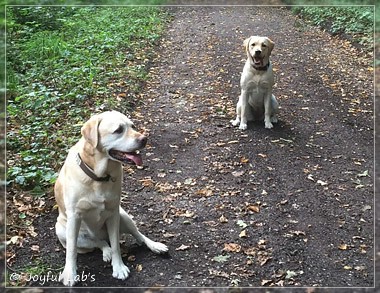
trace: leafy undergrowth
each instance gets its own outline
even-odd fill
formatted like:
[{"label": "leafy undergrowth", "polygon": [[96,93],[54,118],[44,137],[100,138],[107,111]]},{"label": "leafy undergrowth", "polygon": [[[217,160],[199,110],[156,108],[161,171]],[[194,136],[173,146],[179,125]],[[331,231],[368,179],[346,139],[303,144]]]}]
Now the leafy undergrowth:
[{"label": "leafy undergrowth", "polygon": [[139,102],[139,89],[145,79],[150,60],[168,16],[157,7],[91,7],[7,7],[7,100],[7,132],[8,182],[13,190],[31,190],[33,195],[41,195],[54,182],[58,170],[69,148],[78,138],[81,125],[92,113],[112,108],[125,112]]},{"label": "leafy undergrowth", "polygon": [[364,2],[360,1],[362,6],[298,6],[293,8],[293,11],[298,14],[304,19],[315,25],[322,27],[326,29],[333,34],[337,34],[342,35],[352,40],[356,43],[369,48],[369,50],[373,50],[373,40],[375,7],[367,5],[366,7]]}]

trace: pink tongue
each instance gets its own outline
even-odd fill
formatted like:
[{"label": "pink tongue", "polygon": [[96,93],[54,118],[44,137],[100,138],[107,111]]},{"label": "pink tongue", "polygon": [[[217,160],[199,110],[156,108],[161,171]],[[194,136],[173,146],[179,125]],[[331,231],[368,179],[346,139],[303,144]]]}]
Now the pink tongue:
[{"label": "pink tongue", "polygon": [[130,160],[131,160],[138,166],[142,166],[143,164],[142,158],[141,155],[129,153],[125,153],[125,157],[129,159]]}]

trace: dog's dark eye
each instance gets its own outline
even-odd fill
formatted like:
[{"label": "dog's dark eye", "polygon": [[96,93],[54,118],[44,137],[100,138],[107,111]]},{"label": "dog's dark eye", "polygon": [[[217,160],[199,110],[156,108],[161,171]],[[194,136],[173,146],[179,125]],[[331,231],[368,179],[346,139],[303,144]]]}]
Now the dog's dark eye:
[{"label": "dog's dark eye", "polygon": [[254,43],[252,43],[251,46],[253,47],[257,44]]},{"label": "dog's dark eye", "polygon": [[262,47],[267,47],[267,45],[266,44],[262,44]]},{"label": "dog's dark eye", "polygon": [[123,126],[120,125],[114,132],[114,134],[121,134],[124,130]]}]

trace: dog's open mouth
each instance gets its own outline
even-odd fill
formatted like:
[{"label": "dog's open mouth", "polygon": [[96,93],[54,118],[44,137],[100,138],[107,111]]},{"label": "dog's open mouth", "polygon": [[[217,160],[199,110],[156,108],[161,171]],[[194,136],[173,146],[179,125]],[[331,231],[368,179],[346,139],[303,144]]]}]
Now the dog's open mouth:
[{"label": "dog's open mouth", "polygon": [[258,56],[253,56],[252,58],[255,66],[260,67],[264,66],[263,65],[263,58],[257,57]]},{"label": "dog's open mouth", "polygon": [[142,166],[143,164],[142,158],[138,151],[134,152],[124,152],[116,150],[110,150],[109,153],[110,156],[114,159],[123,163],[132,164],[134,164],[138,166]]}]

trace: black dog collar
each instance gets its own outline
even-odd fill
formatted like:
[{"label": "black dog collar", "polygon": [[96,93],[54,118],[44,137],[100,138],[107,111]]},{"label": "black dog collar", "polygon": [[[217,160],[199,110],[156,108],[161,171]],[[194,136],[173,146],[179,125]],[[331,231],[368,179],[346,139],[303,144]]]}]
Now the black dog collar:
[{"label": "black dog collar", "polygon": [[261,67],[257,67],[252,65],[253,68],[260,71],[264,71],[268,70],[269,66],[270,66],[270,62],[267,62],[269,63],[265,66]]}]

